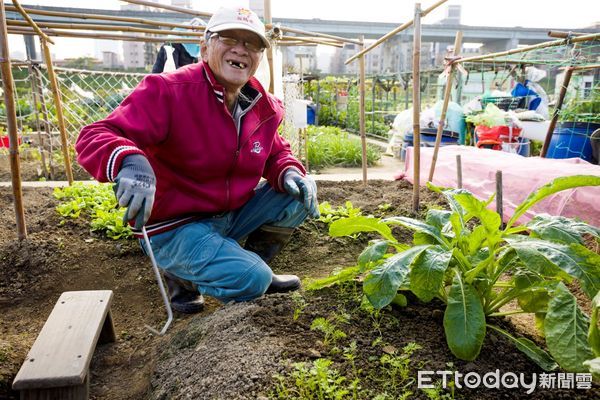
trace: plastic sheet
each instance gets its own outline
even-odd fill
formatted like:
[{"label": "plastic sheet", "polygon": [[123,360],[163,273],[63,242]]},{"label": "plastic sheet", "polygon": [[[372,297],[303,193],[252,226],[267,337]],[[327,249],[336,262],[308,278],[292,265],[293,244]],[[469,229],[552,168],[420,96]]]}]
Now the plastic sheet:
[{"label": "plastic sheet", "polygon": [[[433,184],[444,187],[457,187],[456,155],[461,155],[463,188],[467,189],[480,199],[486,199],[496,191],[495,182],[496,171],[501,170],[503,174],[503,216],[505,222],[512,216],[516,207],[534,190],[558,177],[576,175],[591,175],[600,176],[600,167],[578,158],[562,159],[548,159],[537,157],[523,157],[519,155],[492,150],[453,145],[439,148]],[[532,207],[518,222],[525,223],[537,214],[545,213],[579,219],[600,228],[600,187],[582,187],[556,193]],[[421,148],[421,169],[420,173],[421,185],[425,185],[429,174],[433,152],[433,148]],[[397,173],[396,179],[405,179],[412,183],[414,174],[413,159],[413,147],[408,147],[406,154],[405,171]],[[491,202],[491,208],[495,209],[495,202]]]}]

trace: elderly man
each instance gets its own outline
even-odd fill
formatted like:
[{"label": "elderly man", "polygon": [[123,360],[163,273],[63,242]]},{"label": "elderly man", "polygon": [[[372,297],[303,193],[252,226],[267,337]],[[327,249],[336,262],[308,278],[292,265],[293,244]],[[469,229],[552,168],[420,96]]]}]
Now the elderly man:
[{"label": "elderly man", "polygon": [[269,43],[263,25],[254,12],[243,8],[222,8],[214,14],[208,23],[202,49],[202,62],[186,66],[172,72],[147,76],[113,113],[106,118],[83,128],[76,143],[79,163],[98,180],[115,182],[115,190],[120,205],[128,208],[124,217],[132,224],[136,237],[141,238],[142,226],[147,230],[157,263],[164,270],[173,308],[179,312],[191,313],[201,311],[204,302],[202,294],[214,297],[224,302],[252,300],[266,293],[295,290],[300,287],[299,277],[292,275],[275,275],[267,265],[288,241],[294,229],[307,218],[319,216],[315,182],[291,153],[289,145],[276,131],[283,118],[283,104],[267,92],[253,76]]}]

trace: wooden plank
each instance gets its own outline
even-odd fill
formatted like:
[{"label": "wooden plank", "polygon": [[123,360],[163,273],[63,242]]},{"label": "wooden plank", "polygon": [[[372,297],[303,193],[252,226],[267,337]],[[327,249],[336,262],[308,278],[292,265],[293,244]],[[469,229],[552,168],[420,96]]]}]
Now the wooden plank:
[{"label": "wooden plank", "polygon": [[86,374],[85,382],[80,385],[43,389],[28,389],[20,392],[20,400],[54,400],[58,399],[63,400],[87,400],[89,397],[89,374]]},{"label": "wooden plank", "polygon": [[[75,386],[84,384],[93,352],[102,331],[107,329],[105,325],[113,295],[113,291],[107,290],[97,291],[78,291],[64,292],[60,297],[27,356],[13,383],[13,390]],[[112,319],[109,323],[112,329]]]}]

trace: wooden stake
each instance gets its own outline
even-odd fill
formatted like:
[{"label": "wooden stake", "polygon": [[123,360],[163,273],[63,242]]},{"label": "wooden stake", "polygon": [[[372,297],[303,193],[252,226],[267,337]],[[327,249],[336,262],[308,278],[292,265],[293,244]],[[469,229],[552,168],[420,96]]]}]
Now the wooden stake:
[{"label": "wooden stake", "polygon": [[46,167],[45,152],[44,145],[44,141],[43,137],[41,133],[41,122],[39,117],[38,106],[38,99],[37,99],[39,91],[37,89],[37,77],[35,74],[34,69],[31,62],[28,67],[28,72],[31,83],[32,96],[36,123],[37,132],[38,140],[38,150],[40,153],[40,157],[41,167],[44,178],[49,179],[48,171]]},{"label": "wooden stake", "polygon": [[496,172],[496,210],[497,212],[500,216],[501,222],[503,219],[503,190],[502,173],[501,169]]},{"label": "wooden stake", "polygon": [[[273,53],[273,48],[272,46],[266,50],[266,52],[269,69],[269,85],[268,89],[269,93],[274,94],[274,76]],[[264,16],[265,24],[272,24],[271,4],[271,0],[264,0]]]},{"label": "wooden stake", "polygon": [[457,175],[457,186],[459,189],[463,187],[463,183],[462,166],[462,162],[461,155],[457,153],[456,157]]},{"label": "wooden stake", "polygon": [[60,90],[53,67],[50,50],[46,41],[40,38],[41,47],[43,51],[48,73],[49,81],[50,81],[53,94],[58,124],[60,133],[61,143],[65,166],[65,171],[69,185],[73,185],[73,176],[71,167],[71,163],[69,151],[69,146],[62,108]]},{"label": "wooden stake", "polygon": [[20,171],[19,152],[18,133],[16,113],[16,108],[13,89],[14,83],[9,55],[8,38],[4,5],[4,0],[0,0],[0,68],[2,79],[6,112],[7,125],[9,138],[9,152],[11,172],[11,181],[13,189],[17,234],[19,240],[24,240],[27,236]]},{"label": "wooden stake", "polygon": [[[363,185],[367,186],[367,165],[368,161],[367,156],[366,131],[365,124],[365,88],[366,84],[365,79],[365,59],[362,55],[359,59],[359,127],[362,149],[362,167]],[[361,50],[364,49],[364,37],[362,34],[360,38],[361,46]]]},{"label": "wooden stake", "polygon": [[[450,64],[446,82],[444,97],[439,123],[437,131],[434,149],[428,179],[429,183],[433,180],[438,154],[444,127],[447,110],[451,94],[453,82],[454,65]],[[462,31],[458,31],[455,38],[454,49],[451,55],[456,56],[460,54],[462,43]]]},{"label": "wooden stake", "polygon": [[413,128],[414,160],[413,193],[413,212],[417,213],[419,209],[420,168],[420,61],[421,39],[421,8],[420,3],[415,3],[413,43],[413,93]]},{"label": "wooden stake", "polygon": [[[374,43],[365,49],[362,50],[345,61],[346,66],[352,61],[370,51],[398,33],[408,28],[414,24],[415,20],[411,20],[394,29],[383,36]],[[423,11],[420,15],[422,17],[426,16],[427,14],[447,1],[448,0],[440,0],[428,8]]]},{"label": "wooden stake", "polygon": [[549,125],[541,152],[540,156],[544,159],[547,155],[548,150],[552,137],[553,133],[557,123],[564,100],[567,90],[569,84],[573,73],[573,67],[569,67],[565,69],[565,74],[554,110],[552,118]]}]

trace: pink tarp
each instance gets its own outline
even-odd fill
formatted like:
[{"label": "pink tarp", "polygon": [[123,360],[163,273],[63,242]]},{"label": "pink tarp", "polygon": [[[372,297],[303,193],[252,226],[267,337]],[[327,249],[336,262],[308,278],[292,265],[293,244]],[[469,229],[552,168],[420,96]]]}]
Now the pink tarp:
[{"label": "pink tarp", "polygon": [[[501,170],[503,183],[503,213],[505,222],[512,216],[515,209],[533,190],[551,181],[556,177],[576,175],[591,175],[600,176],[600,166],[591,164],[579,158],[565,159],[551,159],[536,157],[523,157],[517,154],[473,147],[453,145],[439,148],[433,184],[444,187],[457,187],[457,178],[456,155],[461,155],[463,186],[480,199],[486,199],[495,192],[495,179],[496,171]],[[569,217],[576,217],[596,227],[600,227],[600,187],[583,187],[559,192],[547,198],[533,207],[519,220],[523,223],[531,219],[536,214],[544,213]],[[422,186],[427,182],[434,148],[422,147],[420,181]],[[412,183],[414,174],[413,147],[408,147],[406,154],[405,172],[397,174],[396,179],[406,179]]]}]

